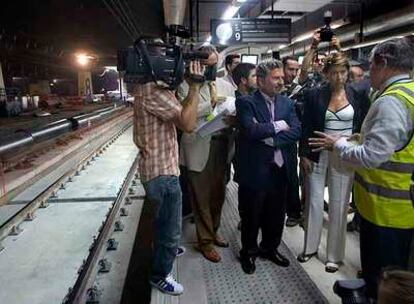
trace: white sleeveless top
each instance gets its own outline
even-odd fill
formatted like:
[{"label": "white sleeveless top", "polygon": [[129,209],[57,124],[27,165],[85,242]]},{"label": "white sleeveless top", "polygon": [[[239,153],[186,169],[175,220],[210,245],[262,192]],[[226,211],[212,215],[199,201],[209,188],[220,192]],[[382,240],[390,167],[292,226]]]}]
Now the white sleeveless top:
[{"label": "white sleeveless top", "polygon": [[347,105],[338,110],[334,112],[328,109],[325,115],[325,133],[331,134],[350,135],[352,134],[353,127],[353,123],[354,111],[352,104],[347,104]]}]

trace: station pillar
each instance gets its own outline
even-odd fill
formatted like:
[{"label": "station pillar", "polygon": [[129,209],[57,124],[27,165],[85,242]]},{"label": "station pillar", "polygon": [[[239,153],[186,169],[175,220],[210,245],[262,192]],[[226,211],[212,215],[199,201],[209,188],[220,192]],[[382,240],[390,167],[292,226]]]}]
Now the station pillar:
[{"label": "station pillar", "polygon": [[87,96],[91,97],[93,93],[92,82],[92,75],[90,71],[79,71],[78,74],[78,95],[81,96]]}]

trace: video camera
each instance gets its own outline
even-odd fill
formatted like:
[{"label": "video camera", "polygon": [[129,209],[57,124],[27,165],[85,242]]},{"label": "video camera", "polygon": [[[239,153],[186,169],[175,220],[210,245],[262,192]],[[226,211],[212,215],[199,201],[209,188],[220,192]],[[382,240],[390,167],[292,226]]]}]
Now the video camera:
[{"label": "video camera", "polygon": [[331,41],[333,36],[334,36],[334,32],[332,30],[330,26],[330,24],[332,20],[332,12],[330,11],[326,11],[324,14],[324,20],[325,26],[319,29],[321,30],[319,30],[321,41],[324,42],[329,42]]},{"label": "video camera", "polygon": [[[124,81],[127,83],[135,83],[142,84],[161,81],[168,85],[168,89],[175,89],[183,81],[186,68],[186,63],[192,60],[201,60],[209,58],[209,54],[204,52],[195,51],[185,45],[180,46],[177,41],[179,37],[187,40],[190,36],[187,27],[176,25],[171,25],[166,29],[169,36],[168,44],[158,38],[152,38],[142,37],[137,39],[132,47],[125,48],[118,51],[118,59],[117,68],[119,72],[124,72]],[[202,83],[205,79],[197,79]]]}]

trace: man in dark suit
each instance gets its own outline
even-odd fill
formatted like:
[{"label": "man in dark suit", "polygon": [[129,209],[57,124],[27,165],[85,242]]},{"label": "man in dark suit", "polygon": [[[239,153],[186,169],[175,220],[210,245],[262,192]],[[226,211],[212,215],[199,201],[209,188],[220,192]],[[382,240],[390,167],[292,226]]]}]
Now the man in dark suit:
[{"label": "man in dark suit", "polygon": [[[235,180],[239,185],[239,202],[243,210],[241,233],[242,248],[240,252],[241,265],[245,273],[252,274],[255,270],[255,258],[259,255],[270,260],[280,266],[285,267],[289,266],[289,260],[281,254],[277,249],[281,241],[285,216],[285,205],[287,176],[287,171],[296,170],[294,166],[294,154],[290,153],[289,146],[299,140],[301,133],[301,127],[291,100],[279,94],[283,88],[283,64],[279,61],[271,61],[260,64],[256,70],[258,90],[252,95],[240,97],[236,100],[237,120],[240,133],[236,141],[235,172]],[[257,241],[259,229],[262,229],[262,238],[259,249]]]}]

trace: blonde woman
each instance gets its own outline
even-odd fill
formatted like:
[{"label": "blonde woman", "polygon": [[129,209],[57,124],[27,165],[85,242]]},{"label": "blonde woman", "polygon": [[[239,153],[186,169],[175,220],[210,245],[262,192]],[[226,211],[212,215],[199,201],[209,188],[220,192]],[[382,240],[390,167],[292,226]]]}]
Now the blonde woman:
[{"label": "blonde woman", "polygon": [[306,181],[307,188],[305,208],[305,241],[303,253],[298,256],[298,261],[304,263],[317,254],[321,236],[323,221],[323,208],[325,184],[327,180],[329,195],[329,222],[328,231],[326,272],[336,272],[344,258],[346,226],[346,219],[353,178],[353,172],[344,165],[333,153],[328,151],[312,152],[308,144],[308,139],[314,136],[315,131],[348,136],[359,131],[363,120],[368,110],[370,100],[347,83],[350,65],[346,56],[340,52],[332,54],[326,58],[323,71],[327,82],[319,87],[312,89],[305,93],[304,119],[302,124],[303,132],[303,144],[300,152],[302,168],[306,171]]}]

